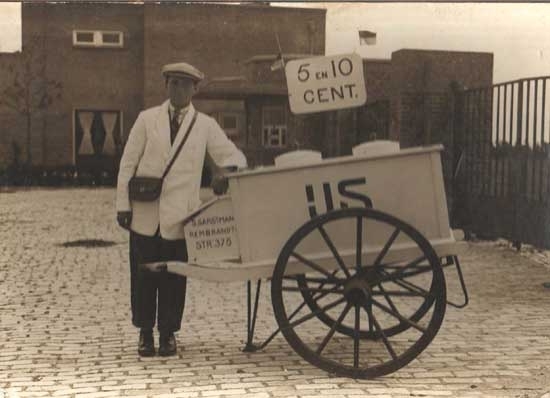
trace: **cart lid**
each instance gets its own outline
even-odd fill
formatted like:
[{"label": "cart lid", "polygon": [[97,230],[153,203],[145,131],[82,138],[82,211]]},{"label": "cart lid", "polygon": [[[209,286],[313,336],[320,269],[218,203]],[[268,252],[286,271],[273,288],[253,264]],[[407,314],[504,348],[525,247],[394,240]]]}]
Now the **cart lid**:
[{"label": "cart lid", "polygon": [[443,151],[443,145],[439,144],[423,147],[415,147],[403,149],[394,152],[374,153],[370,152],[366,154],[353,155],[343,156],[331,158],[327,158],[313,162],[298,164],[293,164],[277,166],[260,166],[256,168],[248,170],[243,170],[226,174],[227,178],[246,177],[261,174],[278,173],[283,171],[316,167],[329,167],[336,164],[359,162],[369,159],[388,158],[413,155],[426,152]]}]

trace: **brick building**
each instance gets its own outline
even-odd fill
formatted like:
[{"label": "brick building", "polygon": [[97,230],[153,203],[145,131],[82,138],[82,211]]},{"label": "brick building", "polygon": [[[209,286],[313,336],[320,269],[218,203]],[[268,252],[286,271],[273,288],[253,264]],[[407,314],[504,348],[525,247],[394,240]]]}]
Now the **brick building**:
[{"label": "brick building", "polygon": [[[115,168],[126,137],[139,111],[165,99],[160,69],[164,63],[187,60],[205,72],[207,76],[194,103],[198,109],[215,117],[228,134],[245,152],[251,165],[272,163],[276,155],[299,147],[318,150],[325,156],[349,154],[354,145],[367,140],[385,138],[398,139],[403,147],[438,142],[452,145],[452,136],[449,132],[450,83],[454,81],[467,88],[492,85],[493,55],[485,53],[415,50],[406,49],[393,52],[391,59],[379,60],[365,59],[363,63],[368,103],[360,108],[296,116],[290,112],[284,72],[269,69],[278,54],[277,33],[286,60],[325,54],[325,10],[274,7],[253,4],[237,5],[191,4],[25,3],[22,8],[23,47],[29,46],[37,37],[42,39],[38,52],[44,54],[38,73],[62,83],[62,96],[46,110],[32,115],[32,164],[43,167],[75,166],[97,168]],[[21,117],[5,108],[0,108],[0,170],[13,160],[13,142],[25,148],[25,124]],[[1,54],[0,65],[14,62],[18,55]],[[8,74],[1,74],[0,89],[9,83]]]},{"label": "brick building", "polygon": [[[140,110],[165,100],[164,83],[160,74],[161,65],[186,59],[206,73],[205,87],[219,77],[242,76],[248,67],[248,60],[258,55],[278,53],[277,33],[282,47],[292,54],[323,55],[325,39],[325,10],[273,7],[262,5],[187,4],[25,3],[22,7],[23,52],[30,51],[36,54],[31,73],[62,83],[62,96],[45,110],[33,113],[31,147],[33,164],[45,167],[68,165],[111,168],[116,166],[124,141]],[[238,145],[246,149],[247,110],[242,99],[222,96],[208,96],[196,101],[197,108],[216,117]],[[13,161],[12,143],[25,148],[25,122],[21,116],[5,107],[1,109],[0,168]],[[17,62],[18,54],[7,54],[0,57],[0,64]],[[6,72],[0,81],[0,89],[8,86],[12,80]]]}]

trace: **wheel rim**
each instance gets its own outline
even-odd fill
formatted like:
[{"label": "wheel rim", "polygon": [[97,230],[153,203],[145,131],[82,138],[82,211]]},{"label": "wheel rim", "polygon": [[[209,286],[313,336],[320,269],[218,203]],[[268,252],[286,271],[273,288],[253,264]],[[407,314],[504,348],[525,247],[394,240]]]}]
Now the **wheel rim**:
[{"label": "wheel rim", "polygon": [[[434,338],[444,318],[446,297],[444,276],[438,258],[428,241],[414,228],[393,216],[371,209],[350,208],[331,212],[311,220],[296,231],[283,247],[274,270],[272,281],[272,299],[275,316],[285,338],[296,352],[312,364],[329,372],[356,378],[372,378],[391,373],[404,366],[420,354]],[[325,243],[332,256],[332,266],[322,266],[320,260],[311,260],[312,255],[300,253],[314,237]],[[368,263],[362,249],[369,246],[367,237],[374,228],[388,232],[378,252]],[[348,223],[351,229],[355,224],[355,261],[350,262],[349,250],[342,256],[341,244],[348,249],[349,243],[338,239],[337,231],[348,231]],[[403,242],[414,247],[416,256],[391,262],[383,260]],[[310,272],[291,275],[293,269],[287,265],[291,259]]]}]

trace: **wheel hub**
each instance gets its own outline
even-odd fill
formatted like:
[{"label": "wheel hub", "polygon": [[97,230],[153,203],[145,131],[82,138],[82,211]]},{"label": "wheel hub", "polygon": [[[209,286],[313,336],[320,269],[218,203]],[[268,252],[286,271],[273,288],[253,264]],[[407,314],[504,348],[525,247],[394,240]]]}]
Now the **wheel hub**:
[{"label": "wheel hub", "polygon": [[350,304],[357,304],[361,305],[365,303],[365,301],[371,294],[371,289],[367,281],[363,277],[354,276],[348,280],[344,286],[344,295]]},{"label": "wheel hub", "polygon": [[355,275],[349,278],[344,285],[344,295],[348,301],[353,304],[361,304],[365,303],[365,300],[372,295],[372,288],[380,283],[381,276],[377,269],[371,267],[367,268],[363,268]]}]

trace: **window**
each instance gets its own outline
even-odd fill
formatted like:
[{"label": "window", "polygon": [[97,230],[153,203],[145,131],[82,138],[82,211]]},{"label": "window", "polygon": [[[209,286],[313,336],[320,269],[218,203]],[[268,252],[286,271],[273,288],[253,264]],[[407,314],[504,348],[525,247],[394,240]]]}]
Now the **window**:
[{"label": "window", "polygon": [[94,157],[116,157],[121,154],[123,145],[121,134],[122,129],[121,112],[117,110],[76,109],[74,109],[74,157],[77,164],[84,160]]},{"label": "window", "polygon": [[262,143],[264,147],[285,147],[287,144],[287,137],[286,114],[284,106],[266,106],[263,108],[262,119]]},{"label": "window", "polygon": [[238,135],[239,131],[238,130],[238,115],[234,113],[221,112],[218,117],[220,125],[225,132],[229,137]]},{"label": "window", "polygon": [[222,118],[222,124],[224,129],[236,129],[237,127],[237,119],[236,115],[223,115]]},{"label": "window", "polygon": [[123,32],[117,31],[103,31],[81,30],[75,30],[73,33],[73,45],[76,47],[112,47],[119,48],[123,47]]},{"label": "window", "polygon": [[77,43],[89,43],[93,44],[94,40],[94,36],[93,32],[75,32],[76,39],[75,39]]},{"label": "window", "polygon": [[237,112],[225,111],[215,111],[207,113],[217,121],[220,126],[224,131],[228,137],[236,137],[240,135],[239,129],[244,125],[244,117],[241,113]]},{"label": "window", "polygon": [[120,32],[110,33],[106,32],[102,32],[102,42],[105,44],[117,45],[122,42],[122,35]]}]

